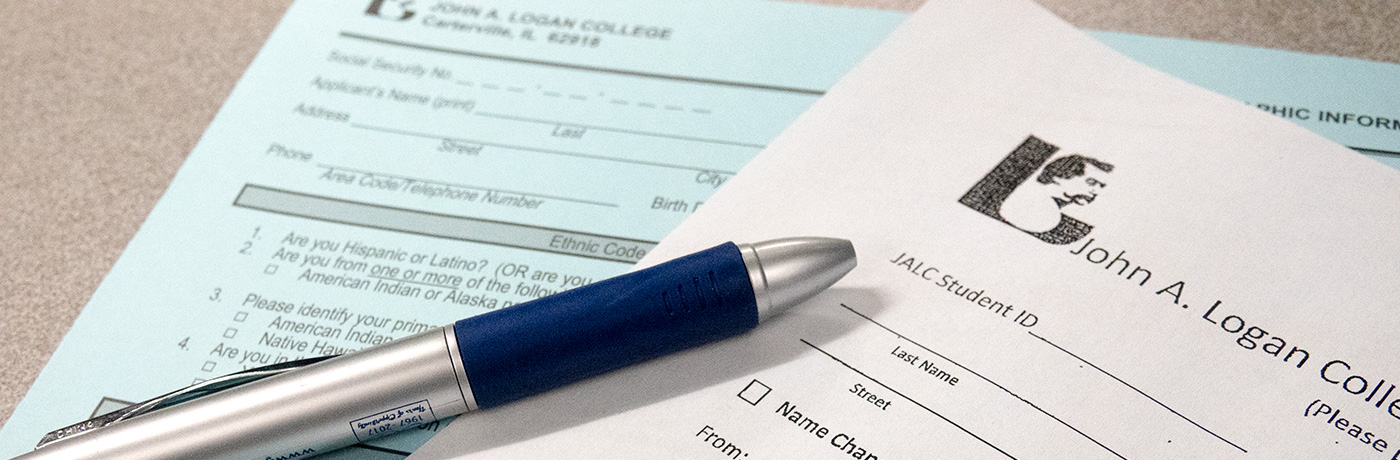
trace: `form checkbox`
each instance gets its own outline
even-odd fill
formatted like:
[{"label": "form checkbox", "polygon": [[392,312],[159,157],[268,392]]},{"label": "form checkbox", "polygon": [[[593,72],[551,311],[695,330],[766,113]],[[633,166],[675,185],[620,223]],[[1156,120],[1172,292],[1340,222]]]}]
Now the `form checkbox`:
[{"label": "form checkbox", "polygon": [[211,372],[216,368],[217,363],[212,361],[206,361],[203,365],[201,369],[205,372]]},{"label": "form checkbox", "polygon": [[244,322],[249,314],[246,312],[237,312],[233,318],[233,321],[238,322]]},{"label": "form checkbox", "polygon": [[239,329],[233,328],[227,328],[223,335],[224,338],[230,339],[234,339]]},{"label": "form checkbox", "polygon": [[192,385],[196,385],[198,384],[206,381],[206,379],[200,378],[194,378],[191,384]]},{"label": "form checkbox", "polygon": [[278,265],[274,264],[270,264],[265,268],[264,273],[268,275],[272,275],[276,273],[278,269]]},{"label": "form checkbox", "polygon": [[738,395],[739,398],[755,406],[771,392],[771,388],[756,379],[750,382]]}]

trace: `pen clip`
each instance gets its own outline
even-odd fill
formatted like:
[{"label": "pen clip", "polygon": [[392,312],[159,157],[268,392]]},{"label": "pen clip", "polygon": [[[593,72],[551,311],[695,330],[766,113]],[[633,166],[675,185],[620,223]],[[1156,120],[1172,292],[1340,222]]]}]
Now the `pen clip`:
[{"label": "pen clip", "polygon": [[53,442],[121,421],[130,419],[153,411],[196,399],[248,383],[320,362],[339,355],[330,355],[285,362],[241,371],[206,380],[172,392],[82,421],[50,432],[44,435],[37,445],[36,449]]}]

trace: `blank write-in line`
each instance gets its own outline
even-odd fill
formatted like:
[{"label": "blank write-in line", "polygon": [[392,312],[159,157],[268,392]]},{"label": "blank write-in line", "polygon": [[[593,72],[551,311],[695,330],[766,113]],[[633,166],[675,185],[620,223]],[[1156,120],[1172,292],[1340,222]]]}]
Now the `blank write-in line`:
[{"label": "blank write-in line", "polygon": [[455,183],[393,174],[345,167],[321,163],[317,167],[332,170],[336,170],[413,181],[424,183],[448,186],[474,190],[499,192],[578,203],[617,208],[619,205],[615,203],[602,202],[528,192],[524,192],[495,188]]},{"label": "blank write-in line", "polygon": [[576,152],[548,149],[491,142],[398,129],[358,123],[350,123],[352,127],[368,130],[439,140],[445,139],[511,150],[523,151],[598,160],[632,164],[699,172],[709,172],[732,175],[737,172],[675,164],[643,161]]},{"label": "blank write-in line", "polygon": [[1349,148],[1365,154],[1394,157],[1400,157],[1400,152],[1394,151],[1361,147],[1351,146],[1346,146]]},{"label": "blank write-in line", "polygon": [[682,140],[763,149],[766,145],[716,139],[687,136],[673,134],[627,129],[562,121],[534,118],[504,114],[478,111],[474,113],[480,116],[539,124],[575,126],[596,130],[638,135]]},{"label": "blank write-in line", "polygon": [[518,57],[464,50],[410,42],[346,31],[341,31],[340,37],[385,45],[460,56],[529,65],[549,67],[580,71],[698,84],[729,87],[753,90],[781,92],[812,96],[822,96],[826,91],[813,89],[703,78],[593,66]]},{"label": "blank write-in line", "polygon": [[1074,353],[1066,349],[1031,331],[1026,331],[1032,336],[1078,360],[1124,385],[1189,423],[1216,438],[1245,453],[1249,452],[1242,447],[1228,440],[1194,421],[1150,395],[1131,384]]},{"label": "blank write-in line", "polygon": [[402,456],[406,458],[412,453],[383,447],[366,444],[355,444],[346,448],[359,448]]},{"label": "blank write-in line", "polygon": [[1009,458],[1016,460],[1016,458],[1004,450],[934,410],[879,381],[826,351],[804,339],[799,339],[801,342],[841,364],[850,370],[875,383],[943,420]]},{"label": "blank write-in line", "polygon": [[1052,419],[1121,459],[1126,460],[1124,456],[1092,437],[1086,433],[1047,411],[995,381],[919,343],[859,312],[843,303],[841,306],[852,313],[880,327],[902,339],[946,361],[983,380],[1024,403],[1046,416]]}]

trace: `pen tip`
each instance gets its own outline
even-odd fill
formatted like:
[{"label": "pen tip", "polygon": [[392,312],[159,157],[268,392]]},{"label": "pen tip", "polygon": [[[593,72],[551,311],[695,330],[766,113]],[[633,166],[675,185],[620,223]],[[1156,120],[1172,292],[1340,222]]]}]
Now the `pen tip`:
[{"label": "pen tip", "polygon": [[820,237],[798,237],[770,240],[740,246],[753,285],[760,321],[806,300],[825,290],[843,277],[856,266],[856,255],[852,243],[845,239]]}]

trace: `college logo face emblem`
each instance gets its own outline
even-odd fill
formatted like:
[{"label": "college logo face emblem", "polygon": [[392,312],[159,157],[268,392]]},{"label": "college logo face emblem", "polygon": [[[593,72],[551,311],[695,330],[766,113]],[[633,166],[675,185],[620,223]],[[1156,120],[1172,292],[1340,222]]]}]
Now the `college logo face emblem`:
[{"label": "college logo face emblem", "polygon": [[369,5],[366,11],[366,15],[379,17],[390,20],[402,21],[411,18],[416,12],[410,8],[413,6],[413,0],[372,0]]},{"label": "college logo face emblem", "polygon": [[1093,226],[1064,214],[1063,209],[1072,206],[1086,206],[1092,203],[1106,187],[1105,177],[1113,170],[1113,165],[1079,154],[1063,155],[1050,161],[1059,148],[1031,135],[960,199],[960,203],[1049,243],[1059,245],[1069,244],[1082,238],[1092,230]]}]

